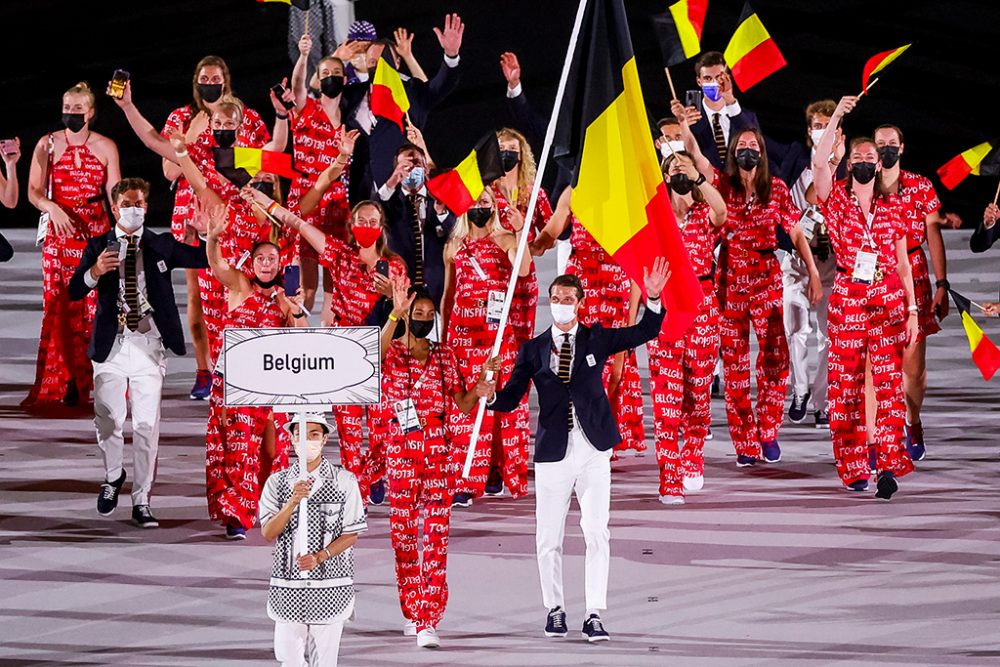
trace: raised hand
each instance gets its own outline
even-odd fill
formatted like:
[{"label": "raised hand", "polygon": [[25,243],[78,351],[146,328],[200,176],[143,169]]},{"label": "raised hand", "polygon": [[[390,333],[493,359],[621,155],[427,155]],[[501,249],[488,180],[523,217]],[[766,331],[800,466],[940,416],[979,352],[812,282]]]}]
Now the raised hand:
[{"label": "raised hand", "polygon": [[511,52],[504,52],[500,57],[500,65],[504,76],[507,81],[509,89],[515,89],[520,83],[521,70],[518,59],[515,53]]},{"label": "raised hand", "polygon": [[671,274],[667,260],[663,257],[660,257],[655,260],[651,271],[648,267],[644,267],[644,284],[648,298],[655,299],[659,297]]},{"label": "raised hand", "polygon": [[409,309],[416,297],[416,293],[409,294],[409,280],[406,276],[401,276],[392,280],[392,287],[393,313],[397,318],[401,318],[408,314]]},{"label": "raised hand", "polygon": [[343,134],[340,144],[340,152],[348,156],[353,154],[356,142],[360,135],[359,130],[350,130]]},{"label": "raised hand", "polygon": [[207,234],[209,215],[201,199],[195,197],[193,203],[192,210],[192,214],[188,225],[195,230],[198,234],[203,235]]},{"label": "raised hand", "polygon": [[18,137],[14,137],[11,141],[14,150],[10,153],[3,153],[3,160],[9,167],[17,163],[21,155],[20,148],[20,141]]},{"label": "raised hand", "polygon": [[856,106],[859,100],[859,96],[844,95],[838,103],[833,115],[831,119],[831,123],[850,113]]},{"label": "raised hand", "polygon": [[[288,77],[283,77],[281,84],[284,90],[280,98],[275,94],[273,90],[269,90],[269,96],[273,107],[277,115],[287,115],[289,109],[294,106],[294,93],[288,87]],[[291,107],[284,103],[291,103]]]},{"label": "raised hand", "polygon": [[445,55],[451,58],[457,57],[461,47],[464,31],[464,25],[457,13],[446,15],[444,29],[442,30],[434,26],[434,31]]},{"label": "raised hand", "polygon": [[180,130],[176,128],[172,128],[168,134],[168,138],[176,154],[177,153],[183,153],[186,149],[186,136],[180,132]]},{"label": "raised hand", "polygon": [[986,208],[984,212],[984,226],[987,228],[992,228],[1000,217],[1000,209],[996,205],[991,203]]},{"label": "raised hand", "polygon": [[217,203],[208,208],[207,229],[207,235],[210,240],[217,241],[225,230],[228,224],[230,208],[228,204]]},{"label": "raised hand", "polygon": [[313,42],[310,33],[304,33],[298,42],[298,46],[300,57],[308,57],[312,50]]},{"label": "raised hand", "polygon": [[240,190],[240,196],[251,205],[256,204],[265,209],[273,202],[272,198],[260,191],[247,185]]},{"label": "raised hand", "polygon": [[119,253],[109,249],[105,249],[98,257],[95,263],[91,268],[91,274],[94,278],[98,278],[111,271],[117,270],[120,264]]},{"label": "raised hand", "polygon": [[130,80],[126,80],[122,96],[120,99],[112,94],[112,82],[109,81],[106,94],[111,97],[119,108],[124,108],[132,104],[131,82]]},{"label": "raised hand", "polygon": [[394,32],[394,36],[396,44],[396,50],[400,57],[407,60],[412,54],[412,46],[414,35],[404,28],[397,28]]}]

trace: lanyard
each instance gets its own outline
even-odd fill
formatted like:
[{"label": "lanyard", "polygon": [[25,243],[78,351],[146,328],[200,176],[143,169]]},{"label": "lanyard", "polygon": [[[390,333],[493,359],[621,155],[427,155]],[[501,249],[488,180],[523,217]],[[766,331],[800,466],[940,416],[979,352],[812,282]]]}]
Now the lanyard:
[{"label": "lanyard", "polygon": [[872,231],[873,223],[877,206],[877,202],[876,195],[873,193],[869,211],[865,213],[856,195],[852,194],[854,201],[863,215],[866,221],[866,225],[863,229],[863,233],[864,241],[868,244],[877,252],[877,248]]}]

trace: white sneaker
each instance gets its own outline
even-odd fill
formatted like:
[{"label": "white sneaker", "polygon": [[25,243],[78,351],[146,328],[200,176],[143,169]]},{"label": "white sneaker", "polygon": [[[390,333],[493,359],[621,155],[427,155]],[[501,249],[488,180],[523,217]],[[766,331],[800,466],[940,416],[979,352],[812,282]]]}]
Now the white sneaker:
[{"label": "white sneaker", "polygon": [[696,492],[702,490],[704,483],[704,479],[703,475],[697,475],[695,476],[685,476],[682,481],[682,484],[685,491],[690,492]]},{"label": "white sneaker", "polygon": [[434,627],[429,627],[421,630],[417,633],[417,646],[423,648],[440,648],[440,640]]},{"label": "white sneaker", "polygon": [[662,504],[667,505],[683,505],[685,501],[683,496],[675,495],[660,495],[659,500]]},{"label": "white sneaker", "polygon": [[403,636],[413,637],[417,635],[417,625],[415,621],[405,621],[403,628]]}]

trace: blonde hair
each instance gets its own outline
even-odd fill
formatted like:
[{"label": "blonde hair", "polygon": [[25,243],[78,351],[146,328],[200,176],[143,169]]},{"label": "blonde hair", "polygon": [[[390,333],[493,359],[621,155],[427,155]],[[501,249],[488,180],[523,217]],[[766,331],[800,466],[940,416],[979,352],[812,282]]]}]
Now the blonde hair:
[{"label": "blonde hair", "polygon": [[[452,230],[450,241],[458,246],[470,235],[471,229],[471,225],[466,212],[458,216]],[[499,221],[498,218],[499,213],[494,192],[491,187],[486,187],[483,193],[487,193],[493,205],[493,214],[490,220],[487,224],[487,228],[492,230]],[[475,208],[478,203],[478,197],[477,200],[471,208]]]},{"label": "blonde hair", "polygon": [[215,112],[235,117],[238,131],[242,125],[244,114],[244,105],[239,98],[232,96],[226,96],[218,105]]},{"label": "blonde hair", "polygon": [[64,98],[69,95],[82,95],[88,98],[90,107],[92,113],[91,117],[88,121],[88,123],[92,123],[96,118],[96,98],[88,82],[84,81],[81,81],[64,92],[63,97]]},{"label": "blonde hair", "polygon": [[536,163],[529,143],[524,135],[515,129],[504,127],[497,132],[498,141],[507,140],[514,140],[518,141],[521,158],[518,175],[518,202],[510,202],[515,205],[522,205],[525,209],[530,198],[530,194],[536,175]]}]

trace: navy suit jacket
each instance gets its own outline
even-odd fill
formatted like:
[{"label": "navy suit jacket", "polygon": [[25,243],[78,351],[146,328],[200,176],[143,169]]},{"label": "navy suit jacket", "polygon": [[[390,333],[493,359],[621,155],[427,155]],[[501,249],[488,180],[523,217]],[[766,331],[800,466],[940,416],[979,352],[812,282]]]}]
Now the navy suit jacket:
[{"label": "navy suit jacket", "polygon": [[[701,151],[718,170],[725,172],[725,165],[723,160],[719,157],[714,135],[709,118],[704,109],[701,109],[702,115],[698,122],[691,128]],[[747,128],[760,127],[756,114],[741,106],[741,113],[730,117],[730,129],[729,134],[730,140],[737,133]]]},{"label": "navy suit jacket", "polygon": [[986,228],[985,221],[980,221],[975,231],[970,239],[970,249],[975,253],[981,253],[986,251],[992,247],[992,246],[1000,236],[1000,221],[989,229]]},{"label": "navy suit jacket", "polygon": [[498,390],[489,408],[495,411],[508,412],[517,408],[533,380],[537,390],[539,403],[539,416],[534,458],[535,463],[561,461],[566,455],[569,433],[567,426],[570,399],[576,408],[574,414],[590,443],[599,451],[606,451],[622,441],[603,382],[603,372],[606,360],[614,354],[642,345],[659,334],[664,315],[662,306],[658,314],[646,309],[640,321],[632,327],[606,329],[598,325],[588,327],[581,324],[577,331],[570,383],[566,385],[550,368],[553,342],[551,328],[521,346],[511,375],[504,387]]},{"label": "navy suit jacket", "polygon": [[[444,249],[456,220],[455,216],[449,212],[443,221],[439,220],[434,207],[434,199],[428,194],[424,199],[425,208],[423,233],[424,281],[428,292],[436,304],[440,306],[444,288]],[[412,207],[409,199],[404,193],[402,187],[398,187],[388,201],[381,201],[386,214],[388,244],[390,249],[401,256],[406,264],[409,277],[412,283],[415,279],[416,261],[416,241],[412,224]],[[380,201],[377,192],[373,198]]]},{"label": "navy suit jacket", "polygon": [[[204,246],[192,246],[176,241],[170,233],[155,233],[145,228],[141,237],[140,244],[147,298],[152,308],[152,317],[160,333],[164,347],[178,355],[185,355],[185,344],[171,281],[171,270],[175,268],[209,268]],[[92,335],[88,349],[88,355],[94,362],[103,362],[107,360],[118,332],[118,315],[119,273],[113,270],[101,276],[96,287],[99,293]],[[83,299],[91,290],[84,280],[84,276],[96,262],[98,257],[116,237],[114,229],[106,234],[89,239],[80,263],[70,281],[68,291],[71,300]]]}]

